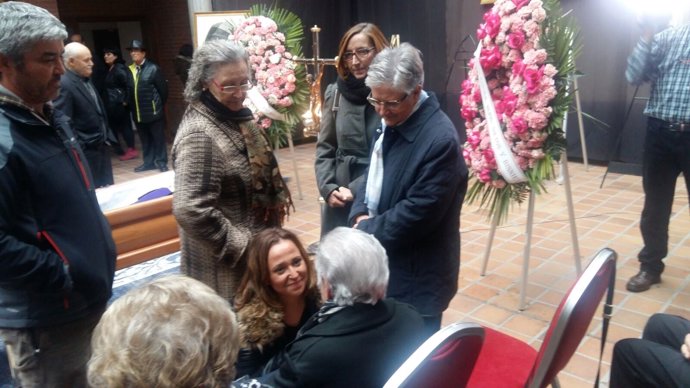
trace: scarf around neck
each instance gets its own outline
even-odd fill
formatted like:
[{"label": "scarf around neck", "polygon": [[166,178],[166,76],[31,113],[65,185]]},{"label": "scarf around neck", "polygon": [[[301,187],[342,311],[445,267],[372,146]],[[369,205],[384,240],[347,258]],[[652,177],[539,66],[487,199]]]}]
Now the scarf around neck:
[{"label": "scarf around neck", "polygon": [[283,179],[277,162],[264,132],[252,122],[254,118],[251,110],[245,107],[237,111],[232,111],[220,102],[208,91],[203,91],[200,100],[204,106],[213,111],[221,122],[236,130],[240,131],[244,139],[252,178],[252,209],[259,218],[267,226],[282,226],[285,216],[289,214],[290,209],[294,207],[289,190]]},{"label": "scarf around neck", "polygon": [[358,105],[362,105],[367,104],[367,98],[371,90],[365,84],[364,79],[358,79],[351,75],[350,75],[344,79],[338,76],[337,83],[338,89],[342,96],[352,103]]}]

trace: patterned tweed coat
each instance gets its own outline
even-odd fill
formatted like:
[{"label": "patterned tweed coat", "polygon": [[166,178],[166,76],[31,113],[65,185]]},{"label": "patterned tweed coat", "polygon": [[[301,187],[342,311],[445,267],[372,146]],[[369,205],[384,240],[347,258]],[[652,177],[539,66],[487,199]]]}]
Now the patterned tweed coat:
[{"label": "patterned tweed coat", "polygon": [[201,102],[194,102],[188,106],[177,132],[172,151],[175,174],[175,192],[173,196],[173,211],[180,228],[181,250],[181,272],[208,285],[230,302],[233,298],[246,267],[244,252],[253,234],[266,227],[280,225],[268,225],[251,211],[252,179],[245,142],[238,125],[250,126],[260,135],[252,120],[237,122],[221,122],[215,113]]}]

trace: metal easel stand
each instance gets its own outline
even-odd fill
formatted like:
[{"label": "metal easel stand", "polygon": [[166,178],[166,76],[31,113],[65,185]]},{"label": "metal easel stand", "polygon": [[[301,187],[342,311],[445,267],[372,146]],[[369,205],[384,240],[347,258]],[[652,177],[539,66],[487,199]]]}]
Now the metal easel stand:
[{"label": "metal easel stand", "polygon": [[[583,121],[580,98],[578,82],[578,75],[571,75],[569,78],[571,79],[574,90],[574,93],[577,117],[578,119],[579,135],[581,144],[581,148],[585,170],[588,171],[588,154],[586,141]],[[559,175],[556,181],[559,185],[563,183],[563,164],[561,164],[559,168]],[[565,119],[567,121],[567,113]],[[565,131],[563,135],[566,135]],[[565,129],[565,123],[564,126]]]},{"label": "metal easel stand", "polygon": [[[561,173],[560,179],[564,185],[564,190],[567,202],[568,214],[575,265],[577,275],[581,274],[581,265],[579,245],[577,234],[573,201],[568,166],[567,153],[567,149],[562,152],[560,161]],[[528,282],[529,261],[532,237],[535,200],[535,195],[532,191],[529,196],[525,236],[526,236],[523,252],[523,261],[520,291],[520,301],[519,310],[524,311],[526,307],[526,289]],[[485,276],[492,245],[497,225],[497,217],[493,217],[491,227],[480,274]],[[564,134],[567,129],[567,114],[566,112],[563,123]],[[584,137],[581,137],[582,143],[584,146]],[[577,89],[576,91],[576,101],[577,99]],[[583,136],[582,130],[580,135]]]}]

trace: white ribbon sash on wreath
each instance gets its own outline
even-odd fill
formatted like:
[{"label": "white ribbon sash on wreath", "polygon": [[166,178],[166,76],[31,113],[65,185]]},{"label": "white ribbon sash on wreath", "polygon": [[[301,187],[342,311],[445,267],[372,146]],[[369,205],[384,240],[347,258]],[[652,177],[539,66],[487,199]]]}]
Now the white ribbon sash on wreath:
[{"label": "white ribbon sash on wreath", "polygon": [[274,120],[282,121],[286,121],[285,115],[275,110],[258,90],[256,86],[247,91],[247,98],[249,98],[254,106],[257,108],[260,113]]},{"label": "white ribbon sash on wreath", "polygon": [[480,90],[487,126],[489,133],[491,146],[499,173],[508,183],[513,184],[527,181],[527,177],[517,163],[508,143],[503,134],[499,120],[495,110],[495,105],[488,87],[480,60],[482,45],[481,40],[474,54],[475,62],[475,68],[478,74],[478,83]]}]

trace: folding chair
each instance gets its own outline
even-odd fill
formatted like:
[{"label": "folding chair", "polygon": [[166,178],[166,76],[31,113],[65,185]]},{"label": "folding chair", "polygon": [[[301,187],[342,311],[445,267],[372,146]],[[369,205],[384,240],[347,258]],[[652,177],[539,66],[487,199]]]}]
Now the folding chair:
[{"label": "folding chair", "polygon": [[384,386],[384,388],[413,387],[433,387],[437,388],[464,387],[468,380],[483,343],[484,330],[480,325],[473,323],[455,323],[441,329],[425,341],[399,368],[391,377]]},{"label": "folding chair", "polygon": [[605,342],[608,320],[610,316],[615,280],[616,254],[612,249],[604,248],[597,253],[588,266],[564,297],[554,315],[539,351],[517,339],[492,329],[486,328],[485,341],[467,386],[472,388],[483,387],[520,387],[541,388],[550,385],[558,387],[557,375],[566,365],[575,352],[586,332],[602,297],[608,292],[604,310],[604,324],[602,332],[601,351]]}]

